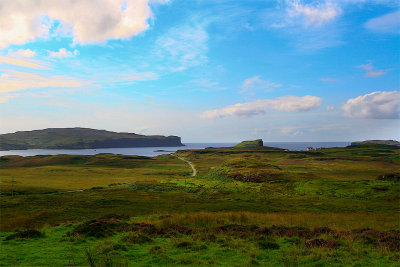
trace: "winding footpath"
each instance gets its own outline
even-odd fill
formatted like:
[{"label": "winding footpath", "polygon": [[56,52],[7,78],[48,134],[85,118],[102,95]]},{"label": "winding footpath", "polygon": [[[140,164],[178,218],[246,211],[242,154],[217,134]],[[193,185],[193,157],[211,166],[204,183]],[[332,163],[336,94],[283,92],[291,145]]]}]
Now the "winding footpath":
[{"label": "winding footpath", "polygon": [[191,176],[193,177],[196,176],[197,172],[197,170],[196,170],[194,165],[189,161],[177,155],[173,154],[172,155],[174,156],[188,164],[191,168],[192,168],[193,172]]}]

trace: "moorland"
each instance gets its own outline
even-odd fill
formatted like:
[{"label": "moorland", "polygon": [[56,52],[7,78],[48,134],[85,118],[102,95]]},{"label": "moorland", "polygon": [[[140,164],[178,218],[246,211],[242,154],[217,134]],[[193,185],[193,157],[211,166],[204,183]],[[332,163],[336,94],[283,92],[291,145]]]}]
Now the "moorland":
[{"label": "moorland", "polygon": [[[396,266],[400,259],[400,227],[399,223],[400,179],[400,146],[365,144],[343,148],[324,148],[311,151],[286,151],[278,148],[243,146],[228,148],[209,148],[201,150],[180,150],[173,154],[151,157],[104,154],[89,156],[60,155],[23,157],[17,156],[0,156],[1,201],[0,266],[152,266],[156,265],[173,266],[191,265],[236,266]],[[194,175],[191,165],[197,170]]]}]

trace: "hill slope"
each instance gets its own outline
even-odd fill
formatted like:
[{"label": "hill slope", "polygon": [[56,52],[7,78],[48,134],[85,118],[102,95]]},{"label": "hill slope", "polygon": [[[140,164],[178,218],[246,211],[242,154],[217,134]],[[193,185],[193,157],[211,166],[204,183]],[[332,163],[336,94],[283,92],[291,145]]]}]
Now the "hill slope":
[{"label": "hill slope", "polygon": [[152,136],[148,136],[131,133],[120,133],[103,130],[99,130],[86,128],[48,128],[48,129],[28,131],[21,131],[13,133],[5,134],[0,135],[0,150],[35,149],[80,149],[95,148],[150,147],[160,147],[183,146],[181,142],[181,138],[176,136],[162,136],[156,135]]}]

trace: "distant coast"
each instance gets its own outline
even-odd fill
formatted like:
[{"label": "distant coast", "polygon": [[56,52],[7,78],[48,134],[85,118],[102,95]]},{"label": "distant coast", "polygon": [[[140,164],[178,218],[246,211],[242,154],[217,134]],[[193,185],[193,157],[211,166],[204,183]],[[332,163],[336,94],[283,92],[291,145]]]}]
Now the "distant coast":
[{"label": "distant coast", "polygon": [[103,130],[92,129],[88,128],[80,128],[50,128],[41,130],[25,131],[20,131],[13,133],[4,134],[0,135],[0,150],[15,150],[38,149],[86,149],[109,148],[149,147],[171,147],[184,146],[181,142],[181,138],[177,136],[145,135],[141,135],[133,133],[120,133]]}]

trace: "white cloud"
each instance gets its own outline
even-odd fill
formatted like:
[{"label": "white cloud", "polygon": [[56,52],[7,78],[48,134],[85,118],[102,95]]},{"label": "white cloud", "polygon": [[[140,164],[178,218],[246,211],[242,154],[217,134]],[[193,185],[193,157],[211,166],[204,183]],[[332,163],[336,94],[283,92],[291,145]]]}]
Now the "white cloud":
[{"label": "white cloud", "polygon": [[[60,0],[56,1],[52,0],[31,1],[21,0],[2,0],[0,12],[0,48],[4,48],[12,44],[20,45],[42,37],[48,37],[50,34],[50,30],[56,20],[61,25],[54,32],[57,34],[68,34],[72,36],[75,43],[97,43],[105,42],[110,39],[126,39],[138,34],[145,30],[149,27],[148,20],[152,18],[152,12],[149,5],[149,0],[83,0],[79,1],[71,0]],[[161,3],[165,1],[157,1]]]},{"label": "white cloud", "polygon": [[182,71],[189,67],[195,66],[207,61],[206,53],[208,49],[207,44],[208,38],[208,34],[204,28],[206,26],[199,24],[195,25],[185,25],[170,29],[166,34],[157,39],[156,44],[156,53],[164,62],[168,62],[171,71]]},{"label": "white cloud", "polygon": [[310,25],[319,26],[327,23],[333,20],[337,17],[342,13],[342,9],[334,2],[326,1],[324,3],[316,2],[318,3],[313,5],[311,4],[303,4],[298,0],[294,1],[291,1],[289,6],[288,13],[291,18],[301,17],[306,25]]},{"label": "white cloud", "polygon": [[48,69],[48,68],[45,63],[37,60],[25,60],[10,57],[0,56],[0,63],[19,66],[28,68],[37,69]]},{"label": "white cloud", "polygon": [[37,88],[52,87],[80,87],[88,84],[88,82],[76,79],[71,77],[65,76],[55,76],[57,75],[49,76],[41,76],[36,74],[24,72],[10,70],[0,75],[0,93],[5,93],[15,91]]},{"label": "white cloud", "polygon": [[35,56],[35,51],[33,51],[29,49],[20,49],[16,51],[13,51],[9,50],[7,54],[7,56],[14,57],[23,57],[30,58]]},{"label": "white cloud", "polygon": [[283,85],[260,79],[259,76],[255,76],[245,80],[242,85],[242,88],[241,93],[250,92],[257,90],[271,91],[274,88],[280,87]]},{"label": "white cloud", "polygon": [[383,33],[396,34],[400,34],[400,10],[397,10],[397,11],[390,13],[384,15],[376,18],[374,18],[368,21],[365,25],[366,28],[372,31]]},{"label": "white cloud", "polygon": [[356,97],[348,100],[346,104],[342,106],[343,111],[345,116],[349,117],[358,118],[381,119],[396,119],[400,117],[399,104],[400,106],[400,91],[377,91],[372,93]]},{"label": "white cloud", "polygon": [[79,55],[79,51],[75,49],[74,51],[69,51],[64,48],[60,48],[59,50],[55,52],[56,51],[50,51],[50,52],[49,56],[53,58],[65,58],[72,57],[78,55]]},{"label": "white cloud", "polygon": [[210,110],[203,112],[202,117],[205,118],[224,117],[228,116],[247,117],[255,115],[260,115],[265,113],[270,110],[299,112],[312,110],[317,108],[321,105],[322,99],[318,97],[314,96],[308,95],[301,97],[290,95],[286,96],[269,99],[262,99],[251,102],[237,104],[225,107],[220,109]]}]

